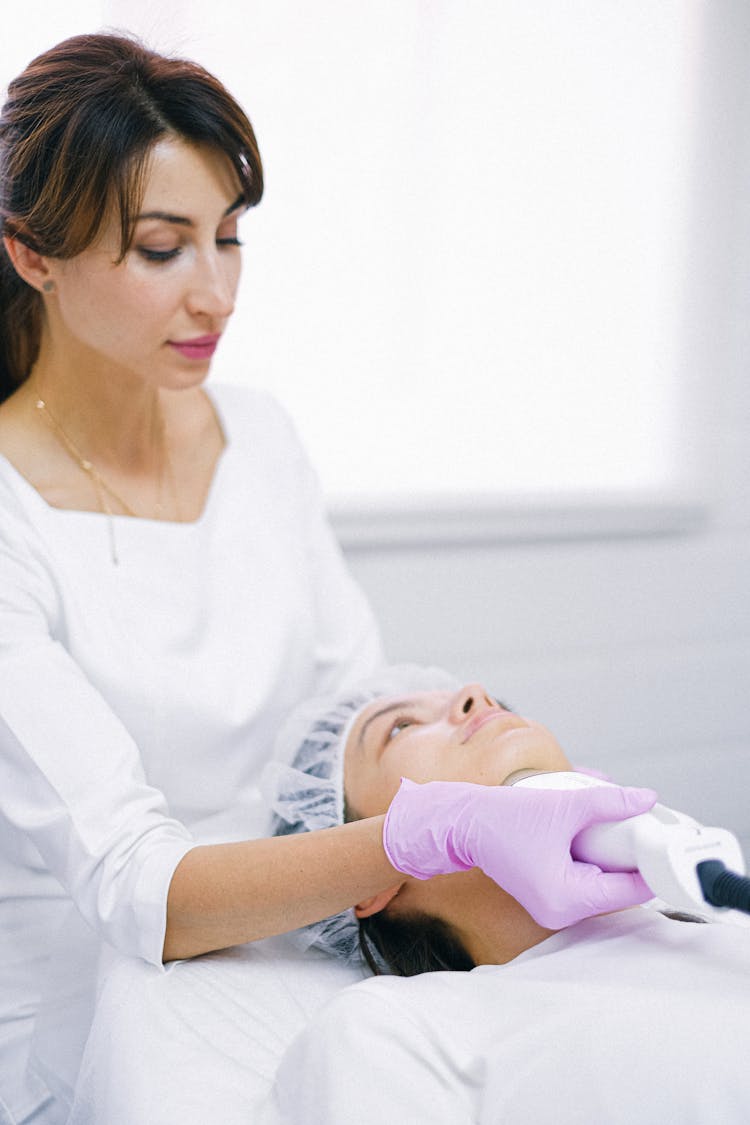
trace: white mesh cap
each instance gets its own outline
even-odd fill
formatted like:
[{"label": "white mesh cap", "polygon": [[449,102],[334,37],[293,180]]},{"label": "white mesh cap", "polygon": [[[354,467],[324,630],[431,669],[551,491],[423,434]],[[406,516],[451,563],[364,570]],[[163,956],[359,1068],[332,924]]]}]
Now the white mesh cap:
[{"label": "white mesh cap", "polygon": [[[338,695],[327,695],[306,701],[295,710],[281,729],[276,741],[273,759],[264,769],[261,785],[272,816],[271,832],[275,835],[293,834],[341,825],[344,821],[343,764],[347,736],[357,716],[364,707],[378,698],[435,690],[457,691],[461,682],[441,668],[413,665],[395,665],[385,667]],[[315,947],[351,962],[360,960],[357,920],[353,908],[296,931],[299,944],[304,948]]]}]

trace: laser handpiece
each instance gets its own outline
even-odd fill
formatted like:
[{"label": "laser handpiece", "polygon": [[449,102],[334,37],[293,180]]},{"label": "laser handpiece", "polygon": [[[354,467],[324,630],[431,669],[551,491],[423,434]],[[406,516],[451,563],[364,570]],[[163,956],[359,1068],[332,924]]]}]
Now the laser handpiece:
[{"label": "laser handpiece", "polygon": [[[750,912],[750,880],[743,879],[746,867],[740,846],[735,836],[726,829],[704,826],[684,814],[658,803],[649,811],[624,820],[597,824],[581,831],[573,840],[571,851],[574,859],[586,861],[609,871],[639,871],[653,894],[674,908],[716,920],[726,920],[731,907]],[[509,783],[525,788],[576,789],[613,784],[598,778],[572,772],[532,773]],[[722,875],[732,876],[734,883],[729,879],[720,880]]]}]

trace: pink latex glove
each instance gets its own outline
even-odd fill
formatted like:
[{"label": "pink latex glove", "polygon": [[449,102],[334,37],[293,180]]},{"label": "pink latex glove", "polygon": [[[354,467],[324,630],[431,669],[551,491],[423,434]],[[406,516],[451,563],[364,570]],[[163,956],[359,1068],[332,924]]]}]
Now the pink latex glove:
[{"label": "pink latex glove", "polygon": [[638,872],[605,873],[595,865],[573,860],[570,844],[579,832],[593,824],[624,819],[650,809],[657,799],[653,790],[612,786],[570,790],[525,789],[458,782],[431,782],[421,785],[404,778],[387,812],[383,835],[385,851],[395,869],[420,879],[478,867],[520,903],[540,925],[557,930],[593,915],[641,904],[654,896]]}]

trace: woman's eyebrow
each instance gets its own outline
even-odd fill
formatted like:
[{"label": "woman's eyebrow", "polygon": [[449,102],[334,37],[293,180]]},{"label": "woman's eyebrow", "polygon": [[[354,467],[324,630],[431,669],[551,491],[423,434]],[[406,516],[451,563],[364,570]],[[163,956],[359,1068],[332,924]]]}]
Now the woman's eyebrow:
[{"label": "woman's eyebrow", "polygon": [[400,700],[393,703],[389,704],[373,714],[365,721],[360,731],[357,744],[360,750],[363,746],[364,738],[367,730],[371,723],[382,717],[390,712],[397,710],[407,705],[408,701],[404,700]]},{"label": "woman's eyebrow", "polygon": [[[175,224],[189,227],[194,225],[191,219],[185,216],[178,215],[168,212],[157,210],[152,211],[140,214],[136,217],[136,221],[154,219]],[[225,211],[223,217],[227,217],[244,204],[245,204],[245,195],[240,195]]]},{"label": "woman's eyebrow", "polygon": [[184,216],[180,216],[165,212],[156,210],[149,212],[140,214],[136,217],[136,221],[154,219],[175,224],[187,226],[193,226],[192,220]]},{"label": "woman's eyebrow", "polygon": [[223,216],[227,217],[239,208],[247,205],[247,201],[244,194],[240,194],[234,202],[227,209]]}]

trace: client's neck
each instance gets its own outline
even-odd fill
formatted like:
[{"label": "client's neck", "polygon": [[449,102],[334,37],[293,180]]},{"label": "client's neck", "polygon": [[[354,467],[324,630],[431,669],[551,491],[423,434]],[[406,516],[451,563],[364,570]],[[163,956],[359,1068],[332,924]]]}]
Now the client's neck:
[{"label": "client's neck", "polygon": [[477,868],[469,872],[434,878],[421,884],[416,890],[419,900],[419,909],[439,917],[450,926],[476,964],[503,964],[536,945],[555,932],[539,925],[518,902],[500,888]]},{"label": "client's neck", "polygon": [[487,964],[505,964],[550,936],[555,932],[538,925],[524,909],[519,907],[517,911],[509,911],[501,917],[484,917],[478,925],[474,924],[476,919],[466,918],[453,925],[464,946],[476,965]]}]

